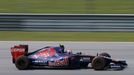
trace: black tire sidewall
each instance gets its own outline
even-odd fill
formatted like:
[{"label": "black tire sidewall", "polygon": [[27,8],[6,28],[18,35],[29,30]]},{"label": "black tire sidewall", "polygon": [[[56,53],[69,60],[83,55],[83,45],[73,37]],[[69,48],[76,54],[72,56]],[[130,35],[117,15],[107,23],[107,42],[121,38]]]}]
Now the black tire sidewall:
[{"label": "black tire sidewall", "polygon": [[99,56],[103,56],[111,58],[111,55],[105,52],[101,53],[100,52]]},{"label": "black tire sidewall", "polygon": [[29,66],[29,61],[27,57],[25,56],[21,56],[17,58],[15,62],[16,67],[20,70],[24,70],[28,68]]},{"label": "black tire sidewall", "polygon": [[92,62],[91,64],[93,69],[96,70],[104,70],[104,69],[106,65],[106,60],[102,57],[95,57]]}]

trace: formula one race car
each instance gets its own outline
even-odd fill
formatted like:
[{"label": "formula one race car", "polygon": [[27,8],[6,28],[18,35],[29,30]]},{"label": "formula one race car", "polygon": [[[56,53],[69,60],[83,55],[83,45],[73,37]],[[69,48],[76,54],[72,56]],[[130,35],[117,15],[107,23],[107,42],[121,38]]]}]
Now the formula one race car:
[{"label": "formula one race car", "polygon": [[42,67],[45,68],[87,68],[89,65],[89,63],[91,64],[90,66],[95,70],[105,70],[109,68],[115,67],[119,66],[118,67],[122,69],[126,67],[127,65],[126,61],[119,60],[115,60],[111,58],[111,56],[107,53],[106,52],[95,55],[96,56],[90,55],[84,55],[80,52],[76,53],[72,53],[72,51],[68,50],[69,51],[64,51],[64,45],[56,46],[58,47],[49,46],[39,49],[33,52],[29,52],[28,54],[28,45],[16,45],[13,47],[11,47],[12,61],[19,70],[23,70],[37,67],[42,68]]}]

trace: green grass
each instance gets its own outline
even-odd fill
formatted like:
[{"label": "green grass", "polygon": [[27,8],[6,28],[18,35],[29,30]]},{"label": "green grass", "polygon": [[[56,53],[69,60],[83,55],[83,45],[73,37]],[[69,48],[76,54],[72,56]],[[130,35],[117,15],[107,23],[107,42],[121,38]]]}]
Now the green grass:
[{"label": "green grass", "polygon": [[126,14],[128,13],[133,14],[134,12],[134,0],[10,0],[12,1],[8,0],[0,0],[0,12],[3,13],[100,13],[98,14],[103,13],[121,13]]},{"label": "green grass", "polygon": [[10,31],[0,31],[0,41],[119,41],[119,42],[121,41],[126,42],[124,41],[129,42],[134,42],[134,32],[26,32]]}]

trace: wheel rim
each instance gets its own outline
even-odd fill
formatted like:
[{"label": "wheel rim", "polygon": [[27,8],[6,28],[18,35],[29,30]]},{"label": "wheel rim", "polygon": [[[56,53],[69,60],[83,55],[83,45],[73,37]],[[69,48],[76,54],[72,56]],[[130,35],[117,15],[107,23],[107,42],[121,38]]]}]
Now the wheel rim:
[{"label": "wheel rim", "polygon": [[97,57],[93,59],[95,60],[92,61],[92,65],[93,69],[98,70],[103,70],[105,66],[106,62],[104,61],[106,60],[101,57]]},{"label": "wheel rim", "polygon": [[23,70],[28,68],[29,62],[26,57],[21,57],[17,59],[15,63],[16,67],[20,70]]},{"label": "wheel rim", "polygon": [[27,65],[25,64],[27,63],[23,60],[19,60],[21,61],[18,61],[18,65],[21,66]]}]

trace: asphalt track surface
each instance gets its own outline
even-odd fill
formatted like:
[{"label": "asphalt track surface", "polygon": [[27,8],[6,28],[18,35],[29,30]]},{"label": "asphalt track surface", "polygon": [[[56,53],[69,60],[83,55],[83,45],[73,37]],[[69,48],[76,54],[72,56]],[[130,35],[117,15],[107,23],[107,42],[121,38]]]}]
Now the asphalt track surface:
[{"label": "asphalt track surface", "polygon": [[[36,42],[26,41],[0,41],[0,75],[134,75],[134,42],[52,42],[40,41]],[[21,71],[16,68],[14,64],[12,64],[11,60],[10,47],[19,44],[28,44],[29,46],[30,52],[45,46],[50,46],[48,45],[56,46],[61,43],[65,45],[66,49],[70,49],[74,52],[80,52],[80,51],[86,54],[90,54],[94,55],[98,53],[105,52],[107,52],[111,54],[113,59],[125,59],[127,61],[128,65],[128,67],[123,70],[117,71],[113,70],[101,71],[96,71],[92,69],[77,69],[73,70],[63,69],[37,69],[25,70]]]}]

